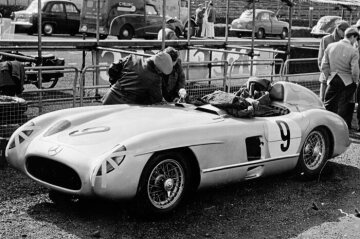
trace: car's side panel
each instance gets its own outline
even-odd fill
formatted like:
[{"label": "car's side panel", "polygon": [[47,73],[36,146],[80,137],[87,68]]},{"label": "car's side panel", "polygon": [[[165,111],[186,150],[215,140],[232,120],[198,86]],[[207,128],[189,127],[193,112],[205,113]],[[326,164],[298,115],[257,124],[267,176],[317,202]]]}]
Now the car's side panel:
[{"label": "car's side panel", "polygon": [[281,23],[279,22],[275,16],[276,15],[272,13],[270,14],[271,28],[272,28],[271,31],[272,34],[280,34],[282,32],[282,28],[283,28]]},{"label": "car's side panel", "polygon": [[271,27],[270,16],[268,12],[262,12],[264,13],[260,13],[257,20],[258,28],[263,28],[265,32],[265,34],[272,34],[271,31]]}]

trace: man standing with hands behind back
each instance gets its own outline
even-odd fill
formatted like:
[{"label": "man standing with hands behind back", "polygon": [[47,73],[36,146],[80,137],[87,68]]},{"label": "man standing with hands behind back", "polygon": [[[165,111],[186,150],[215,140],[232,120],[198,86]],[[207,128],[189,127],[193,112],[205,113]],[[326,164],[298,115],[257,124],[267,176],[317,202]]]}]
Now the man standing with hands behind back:
[{"label": "man standing with hands behind back", "polygon": [[[320,71],[321,69],[321,64],[324,53],[325,50],[330,43],[337,42],[344,38],[344,33],[346,29],[350,26],[347,21],[341,20],[342,21],[338,22],[332,34],[324,36],[321,40],[320,43],[318,54],[318,64]],[[321,73],[319,78],[320,84],[320,97],[323,102],[324,100],[324,96],[326,88],[326,80],[323,73]]]},{"label": "man standing with hands behind back", "polygon": [[344,39],[328,45],[324,53],[324,57],[322,59],[321,70],[327,81],[327,85],[324,98],[324,104],[326,109],[340,115],[346,122],[350,130],[351,127],[352,112],[348,112],[349,105],[353,98],[359,78],[359,52],[354,46],[355,42],[357,42],[359,37],[359,32],[356,27],[351,27],[346,30]]}]

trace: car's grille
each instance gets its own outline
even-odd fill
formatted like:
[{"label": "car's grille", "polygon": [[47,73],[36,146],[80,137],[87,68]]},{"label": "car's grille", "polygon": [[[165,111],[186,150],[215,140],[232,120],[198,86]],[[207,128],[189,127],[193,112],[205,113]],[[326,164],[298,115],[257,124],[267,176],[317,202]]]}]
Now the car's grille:
[{"label": "car's grille", "polygon": [[26,163],[26,167],[28,172],[34,177],[40,180],[53,185],[64,188],[74,190],[79,190],[81,187],[81,182],[80,178],[76,172],[71,168],[61,163],[52,160],[47,158],[39,157],[34,157],[27,158]]}]

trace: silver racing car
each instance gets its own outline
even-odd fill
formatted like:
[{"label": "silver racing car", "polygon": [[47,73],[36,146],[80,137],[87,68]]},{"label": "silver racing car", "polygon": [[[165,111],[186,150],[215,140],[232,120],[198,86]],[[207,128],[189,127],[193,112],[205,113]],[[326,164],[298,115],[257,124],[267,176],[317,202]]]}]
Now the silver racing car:
[{"label": "silver racing car", "polygon": [[6,148],[6,156],[9,163],[37,182],[51,189],[50,196],[54,201],[61,196],[98,197],[114,200],[128,199],[135,203],[138,210],[145,214],[162,215],[174,210],[185,198],[200,188],[258,178],[291,170],[309,178],[318,175],[327,160],[344,152],[350,144],[348,129],[343,119],[337,115],[325,110],[321,101],[312,91],[299,85],[287,82],[276,82],[270,90],[271,106],[278,111],[272,115],[264,117],[237,118],[212,105],[196,106],[187,104],[142,106],[134,105],[116,105],[83,107],[61,110],[45,114],[30,120],[13,133]]}]

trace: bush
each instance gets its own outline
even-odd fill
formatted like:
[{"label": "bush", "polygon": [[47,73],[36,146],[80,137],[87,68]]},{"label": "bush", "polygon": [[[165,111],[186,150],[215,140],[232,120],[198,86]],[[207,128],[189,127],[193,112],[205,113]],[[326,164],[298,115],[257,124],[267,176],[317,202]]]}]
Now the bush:
[{"label": "bush", "polygon": [[0,13],[1,13],[3,18],[10,18],[11,13],[17,11],[23,10],[27,8],[24,6],[8,5],[10,6],[4,5],[0,5]]}]

